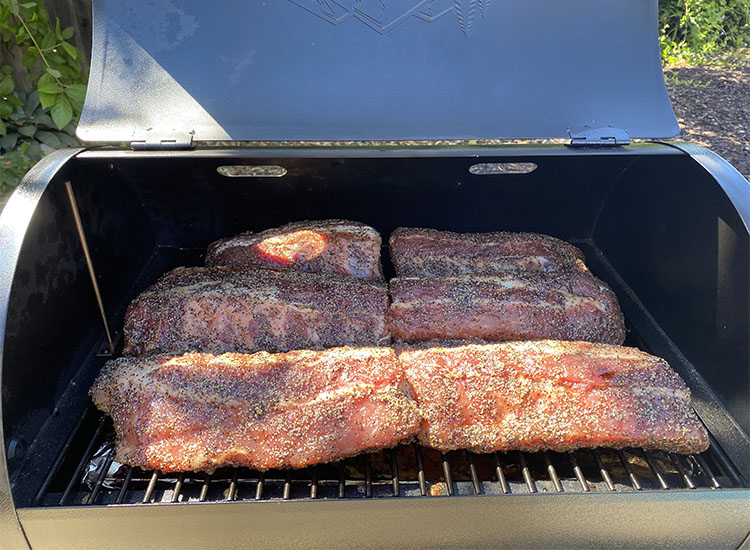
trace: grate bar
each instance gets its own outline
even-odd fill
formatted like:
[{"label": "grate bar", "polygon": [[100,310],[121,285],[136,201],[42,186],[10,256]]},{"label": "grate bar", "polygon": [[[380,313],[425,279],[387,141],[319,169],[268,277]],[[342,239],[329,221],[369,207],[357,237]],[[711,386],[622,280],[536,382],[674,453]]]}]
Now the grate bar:
[{"label": "grate bar", "polygon": [[651,455],[647,450],[642,450],[643,454],[648,465],[651,470],[659,482],[662,489],[668,490],[670,487],[666,481],[663,475],[659,470],[657,464],[654,463]]},{"label": "grate bar", "polygon": [[118,494],[116,501],[117,504],[121,504],[124,500],[128,486],[132,478],[133,472],[133,468],[128,466],[128,470],[122,486]]},{"label": "grate bar", "polygon": [[285,478],[282,495],[282,500],[289,500],[291,495],[291,482],[292,484],[291,470],[287,469],[285,472]]},{"label": "grate bar", "polygon": [[415,443],[414,445],[415,455],[417,467],[417,474],[420,492],[421,496],[426,496],[426,480],[423,465],[422,457],[421,453],[421,449],[419,445]]},{"label": "grate bar", "polygon": [[585,492],[590,492],[590,488],[581,468],[575,456],[574,452],[570,452],[569,456],[572,468],[581,488]]},{"label": "grate bar", "polygon": [[142,501],[142,503],[149,503],[151,499],[156,483],[158,479],[158,471],[153,472]]},{"label": "grate bar", "polygon": [[544,456],[547,467],[548,474],[550,478],[553,483],[556,492],[564,492],[562,485],[558,476],[555,468],[549,456],[548,452],[544,452]]},{"label": "grate bar", "polygon": [[642,487],[637,477],[633,471],[630,464],[622,450],[617,449],[617,455],[625,470],[630,480],[631,484],[635,490],[642,490]]},{"label": "grate bar", "polygon": [[87,407],[76,423],[74,428],[66,440],[51,470],[34,499],[32,503],[35,507],[40,503],[50,484],[54,478],[68,453],[68,451],[83,422],[88,414],[89,410]]},{"label": "grate bar", "polygon": [[705,460],[701,455],[691,455],[692,459],[697,462],[700,468],[711,484],[713,489],[719,489],[722,487],[715,475]]},{"label": "grate bar", "polygon": [[688,489],[694,489],[697,487],[685,469],[681,461],[678,456],[674,453],[670,451],[669,456],[671,461],[675,466],[682,477]]},{"label": "grate bar", "polygon": [[396,497],[400,496],[400,491],[398,466],[397,459],[397,452],[395,448],[391,452],[391,472],[392,480],[393,496]]},{"label": "grate bar", "polygon": [[536,487],[530,473],[526,460],[525,455],[519,451],[518,453],[519,459],[519,463],[522,470],[522,474],[528,490],[531,493],[536,493],[537,491]]},{"label": "grate bar", "polygon": [[64,503],[67,499],[72,489],[79,477],[93,450],[94,445],[102,431],[107,417],[103,416],[99,421],[97,428],[86,449],[81,460],[78,465],[63,494],[59,501],[59,505],[64,505]]},{"label": "grate bar", "polygon": [[610,475],[597,451],[592,450],[591,453],[595,459],[596,462],[599,469],[600,476],[610,491],[616,491],[616,488]]},{"label": "grate bar", "polygon": [[470,451],[466,451],[466,456],[472,481],[474,494],[476,495],[481,494],[481,486],[475,463],[474,458],[474,454]]},{"label": "grate bar", "polygon": [[233,468],[233,473],[227,493],[226,500],[229,501],[235,501],[237,497],[237,490],[238,476],[237,467]]},{"label": "grate bar", "polygon": [[442,464],[443,472],[447,489],[447,494],[452,497],[454,493],[452,476],[449,462],[446,453],[441,453],[442,457]]},{"label": "grate bar", "polygon": [[262,500],[262,496],[264,488],[265,476],[264,472],[259,472],[258,483],[256,489],[255,500],[258,501]]},{"label": "grate bar", "polygon": [[365,494],[366,498],[372,498],[373,494],[372,489],[372,474],[371,455],[368,453],[365,457],[365,483],[366,489]]},{"label": "grate bar", "polygon": [[499,485],[503,494],[508,494],[511,492],[504,475],[503,468],[499,453],[495,451],[496,473]]},{"label": "grate bar", "polygon": [[345,498],[345,486],[346,480],[345,471],[345,467],[342,462],[339,467],[338,493],[338,498]]},{"label": "grate bar", "polygon": [[178,476],[177,482],[176,482],[172,497],[171,502],[174,503],[178,502],[184,481],[184,473],[180,472]]},{"label": "grate bar", "polygon": [[213,475],[206,475],[206,476],[202,485],[201,490],[199,497],[199,502],[205,502],[206,500],[212,476]]},{"label": "grate bar", "polygon": [[101,472],[98,476],[96,484],[89,497],[86,503],[90,505],[94,504],[96,498],[102,486],[111,465],[114,459],[115,453],[114,447],[108,454],[108,455]]},{"label": "grate bar", "polygon": [[311,475],[310,498],[313,499],[318,499],[318,482],[319,484],[318,476],[318,472],[317,467],[313,466],[311,470]]}]

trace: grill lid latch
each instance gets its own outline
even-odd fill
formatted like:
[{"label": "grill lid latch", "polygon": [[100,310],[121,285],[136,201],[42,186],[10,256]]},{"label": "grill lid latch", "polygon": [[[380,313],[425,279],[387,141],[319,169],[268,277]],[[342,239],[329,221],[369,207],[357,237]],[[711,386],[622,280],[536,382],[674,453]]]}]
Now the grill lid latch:
[{"label": "grill lid latch", "polygon": [[629,133],[623,129],[608,126],[608,127],[593,128],[585,127],[574,130],[568,129],[568,133],[571,139],[569,146],[574,147],[595,147],[629,145],[630,141]]},{"label": "grill lid latch", "polygon": [[184,134],[172,136],[167,139],[151,139],[135,140],[131,141],[130,146],[132,150],[188,150],[193,148],[193,132]]}]

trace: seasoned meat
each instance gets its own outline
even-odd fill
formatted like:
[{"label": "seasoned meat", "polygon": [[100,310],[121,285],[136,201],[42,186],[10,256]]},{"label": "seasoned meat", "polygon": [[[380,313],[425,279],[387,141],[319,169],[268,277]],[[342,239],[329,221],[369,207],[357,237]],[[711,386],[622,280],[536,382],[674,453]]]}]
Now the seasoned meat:
[{"label": "seasoned meat", "polygon": [[249,232],[233,237],[221,239],[210,244],[206,254],[206,266],[240,266],[343,275],[378,281],[384,280],[381,263],[381,237],[375,229],[362,223],[340,220],[319,220],[298,222],[256,233]]},{"label": "seasoned meat", "polygon": [[395,229],[390,238],[390,255],[398,277],[438,277],[472,275],[493,275],[531,270],[548,272],[555,271],[587,271],[582,252],[576,247],[556,238],[544,234],[499,232],[485,233],[455,233],[431,229],[403,228]]},{"label": "seasoned meat", "polygon": [[574,272],[527,272],[499,275],[424,279],[420,278],[394,278],[390,283],[392,302],[390,309],[390,325],[392,338],[407,341],[442,339],[526,340],[543,339],[579,340],[620,344],[625,340],[624,320],[615,295],[605,284],[588,273]]},{"label": "seasoned meat", "polygon": [[454,347],[403,348],[399,354],[422,415],[419,439],[422,444],[444,451],[466,449],[479,452],[518,450],[533,452],[541,450],[566,451],[582,448],[608,447],[619,448],[630,446],[689,454],[705,451],[709,444],[707,433],[690,406],[690,390],[664,360],[631,348],[581,342],[536,341]]},{"label": "seasoned meat", "polygon": [[388,298],[385,286],[354,278],[295,272],[217,267],[213,268],[178,268],[168,273],[131,303],[126,313],[124,331],[125,338],[124,353],[134,355],[150,352],[173,352],[202,351],[213,352],[286,351],[296,349],[315,349],[348,345],[382,345],[390,342],[386,321]]},{"label": "seasoned meat", "polygon": [[112,417],[117,435],[116,459],[125,464],[164,471],[210,470],[227,465],[238,465],[263,470],[273,468],[302,467],[357,454],[366,450],[392,446],[416,434],[419,421],[415,404],[407,395],[403,370],[391,348],[339,348],[322,351],[296,351],[280,354],[265,353],[212,355],[199,353],[119,358],[106,364],[90,392],[96,406]]}]

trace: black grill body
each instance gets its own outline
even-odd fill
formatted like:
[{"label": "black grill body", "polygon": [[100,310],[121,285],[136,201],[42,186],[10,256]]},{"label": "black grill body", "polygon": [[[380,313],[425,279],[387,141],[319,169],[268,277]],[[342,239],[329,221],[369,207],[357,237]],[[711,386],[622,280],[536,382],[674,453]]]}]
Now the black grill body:
[{"label": "black grill body", "polygon": [[[750,462],[750,274],[750,186],[731,166],[705,149],[678,143],[641,143],[624,147],[570,148],[562,145],[407,149],[202,149],[187,151],[68,150],[50,155],[27,176],[0,219],[0,321],[3,449],[0,454],[0,529],[10,548],[215,546],[302,547],[550,547],[653,546],[737,548],[748,534]],[[91,407],[87,391],[110,353],[65,183],[70,182],[117,352],[126,304],[167,270],[178,265],[201,265],[206,244],[220,237],[306,219],[343,218],[371,224],[386,238],[398,226],[430,227],[460,232],[529,231],[551,234],[580,246],[592,271],[616,291],[626,318],[629,344],[667,359],[692,389],[694,408],[712,435],[711,449],[699,456],[683,457],[640,450],[488,455],[431,452],[412,445],[300,471],[221,470],[211,474],[164,475],[113,466],[110,422]],[[533,163],[537,168],[525,174],[496,168],[507,163]],[[242,165],[245,177],[226,177],[218,168]],[[386,276],[393,275],[384,250]],[[489,174],[472,166],[490,165]]]}]

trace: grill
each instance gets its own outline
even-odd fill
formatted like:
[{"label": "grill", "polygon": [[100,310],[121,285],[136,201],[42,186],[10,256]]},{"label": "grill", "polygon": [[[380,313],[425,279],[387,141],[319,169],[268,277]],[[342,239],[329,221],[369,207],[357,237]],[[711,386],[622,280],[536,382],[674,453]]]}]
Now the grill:
[{"label": "grill", "polygon": [[[678,131],[664,89],[656,41],[656,0],[483,2],[481,11],[463,10],[464,1],[401,2],[308,2],[304,0],[253,3],[258,17],[247,18],[248,6],[217,7],[200,2],[163,3],[96,0],[91,82],[79,133],[94,142],[131,142],[130,151],[111,146],[51,153],[28,174],[0,219],[0,349],[3,447],[0,451],[0,541],[11,548],[160,547],[387,548],[604,547],[738,547],[747,536],[750,482],[750,186],[730,165],[706,149],[677,142],[628,143],[630,138],[658,139]],[[104,363],[119,354],[126,306],[164,272],[177,266],[202,265],[206,245],[219,237],[283,225],[294,220],[346,218],[371,225],[387,238],[399,225],[462,232],[529,231],[553,235],[580,247],[592,272],[614,289],[626,318],[628,344],[666,359],[690,387],[695,411],[711,435],[710,449],[695,457],[631,449],[552,453],[443,454],[411,444],[305,469],[262,472],[230,467],[207,473],[166,474],[125,467],[114,462],[112,423],[92,406],[87,392]],[[302,147],[298,139],[431,139],[430,144],[372,143],[365,147]],[[566,144],[504,144],[434,139],[564,137]],[[566,31],[585,19],[598,35],[570,44]],[[489,72],[479,51],[504,51],[503,66]],[[285,80],[287,73],[306,75],[302,92]],[[539,47],[530,47],[527,32],[538,27]],[[591,47],[591,43],[630,44],[628,49]],[[257,139],[288,139],[294,143],[256,144]],[[225,73],[225,59],[246,70]],[[538,20],[540,10],[552,10],[549,24]],[[600,81],[591,82],[592,67],[601,67]],[[394,275],[384,247],[384,272]],[[256,101],[237,101],[238,88]],[[424,101],[412,101],[415,88],[423,91]]]},{"label": "grill", "polygon": [[[165,474],[112,464],[114,456],[114,434],[110,419],[90,405],[77,422],[32,504],[38,506],[133,504],[251,500],[274,500],[482,495],[696,489],[712,490],[749,487],[712,435],[709,450],[701,454],[684,457],[674,453],[654,452],[640,449],[579,451],[565,454],[551,452],[537,453],[512,452],[480,455],[469,452],[440,453],[414,444],[321,466],[296,470],[260,472],[242,468],[225,468],[211,474]],[[637,318],[647,315],[642,305],[590,242],[574,241],[585,252],[590,268],[613,283],[623,308]],[[647,342],[629,320],[628,345],[649,350]],[[112,356],[107,345],[102,342],[100,351],[86,370],[97,371],[103,359]],[[388,250],[384,247],[382,255],[385,273],[393,276]],[[639,327],[658,339],[656,327],[643,324]],[[196,258],[201,252],[195,251],[194,255],[180,255],[186,260]]]},{"label": "grill", "polygon": [[[716,299],[716,287],[741,297],[745,275],[736,270],[705,275],[694,269],[700,246],[716,255],[715,268],[742,265],[748,250],[731,202],[693,157],[666,146],[642,145],[611,153],[581,152],[553,145],[545,151],[514,148],[511,154],[483,154],[487,163],[533,162],[538,168],[531,173],[494,176],[471,175],[478,158],[472,155],[432,157],[408,152],[345,158],[331,151],[308,157],[259,156],[257,151],[191,151],[175,153],[92,151],[59,153],[52,171],[36,172],[13,200],[35,204],[36,217],[20,227],[25,239],[12,278],[3,357],[3,426],[14,508],[32,548],[97,545],[108,540],[167,545],[163,525],[174,525],[169,544],[214,544],[217,529],[223,545],[254,535],[274,546],[325,545],[331,531],[343,542],[361,535],[361,544],[394,546],[441,541],[447,546],[508,544],[608,544],[614,542],[652,545],[660,541],[731,547],[740,543],[745,524],[750,441],[741,422],[747,399],[740,381],[747,375],[742,337],[716,331],[716,321],[747,301]],[[667,359],[691,388],[694,408],[712,435],[710,450],[700,456],[686,457],[636,449],[500,455],[441,454],[411,445],[304,470],[259,472],[227,468],[210,474],[166,475],[113,465],[111,421],[92,408],[87,392],[103,363],[119,353],[123,315],[129,301],[167,270],[177,265],[200,265],[207,242],[247,227],[249,211],[253,212],[251,228],[271,227],[314,211],[316,216],[360,219],[387,235],[398,225],[430,225],[466,231],[490,228],[499,214],[510,228],[529,228],[562,236],[583,250],[591,270],[613,288],[625,313],[629,344]],[[736,239],[734,248],[707,232],[689,242],[670,238],[671,248],[651,243],[693,215],[698,228],[725,222]],[[71,184],[115,347],[111,353],[65,183]],[[222,176],[219,167],[283,165],[288,175],[238,181]],[[628,201],[643,205],[641,195],[656,203],[649,214],[634,222]],[[675,205],[668,187],[677,179],[695,183],[683,187],[684,200]],[[561,175],[576,172],[576,180],[567,180],[566,196],[556,195]],[[393,196],[424,209],[390,209]],[[583,198],[604,173],[608,188]],[[559,520],[539,525],[528,518],[551,513]],[[631,194],[641,182],[649,182],[648,194]],[[310,173],[325,180],[323,186],[309,186]],[[554,215],[538,216],[552,211],[546,196],[557,196]],[[699,301],[679,300],[687,292],[701,294]],[[277,205],[257,210],[253,204]],[[711,309],[691,315],[708,303]]]}]

